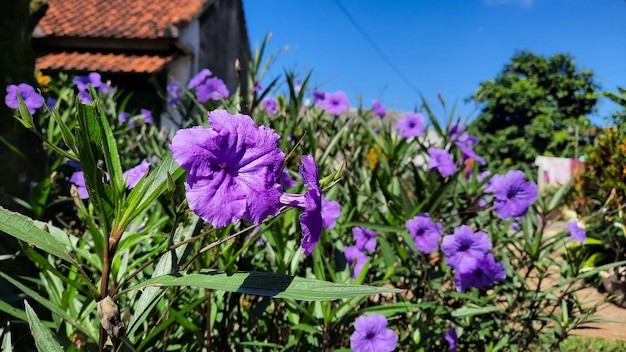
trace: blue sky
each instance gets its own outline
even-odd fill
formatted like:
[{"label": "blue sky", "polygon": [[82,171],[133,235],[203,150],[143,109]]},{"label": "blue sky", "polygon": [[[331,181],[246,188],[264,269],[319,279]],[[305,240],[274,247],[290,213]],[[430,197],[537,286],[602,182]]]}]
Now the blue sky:
[{"label": "blue sky", "polygon": [[[413,110],[419,102],[418,90],[432,105],[437,104],[437,93],[441,92],[448,103],[458,101],[457,111],[465,117],[476,115],[473,104],[463,104],[464,98],[469,97],[482,81],[494,78],[517,50],[527,49],[542,55],[568,53],[574,56],[577,66],[594,70],[603,89],[615,91],[617,86],[626,87],[626,0],[450,0],[446,1],[352,0],[243,0],[252,49],[271,31],[272,37],[268,50],[279,56],[262,82],[267,82],[287,68],[301,73],[313,69],[313,83],[325,91],[343,90],[355,106],[360,94],[365,107],[370,107],[372,99],[379,99],[388,109]],[[604,101],[593,120],[599,123],[616,105]]]}]

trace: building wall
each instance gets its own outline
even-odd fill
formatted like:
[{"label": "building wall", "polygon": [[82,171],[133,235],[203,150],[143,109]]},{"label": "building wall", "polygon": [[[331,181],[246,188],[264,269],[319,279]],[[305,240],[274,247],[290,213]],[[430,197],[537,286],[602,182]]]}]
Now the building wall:
[{"label": "building wall", "polygon": [[237,88],[239,81],[235,67],[235,63],[238,58],[241,63],[242,75],[247,76],[248,72],[247,63],[251,56],[250,48],[243,8],[242,0],[218,0],[204,12],[200,18],[200,49],[199,62],[200,68],[207,68],[224,81],[232,94]]}]

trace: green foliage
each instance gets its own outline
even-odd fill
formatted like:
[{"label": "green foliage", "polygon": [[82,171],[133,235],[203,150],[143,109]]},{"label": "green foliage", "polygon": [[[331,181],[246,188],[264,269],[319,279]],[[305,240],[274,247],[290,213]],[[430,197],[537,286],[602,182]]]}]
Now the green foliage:
[{"label": "green foliage", "polygon": [[[462,151],[449,134],[455,112],[442,103],[448,121],[442,124],[425,100],[419,107],[428,120],[429,134],[405,140],[395,130],[395,121],[380,120],[361,107],[340,116],[331,116],[317,107],[305,105],[311,73],[300,76],[287,72],[283,82],[276,78],[268,87],[284,87],[284,91],[267,90],[258,94],[249,89],[232,93],[232,98],[199,104],[193,92],[183,89],[177,108],[180,127],[207,123],[206,112],[217,107],[248,112],[258,124],[272,127],[281,137],[280,146],[287,156],[285,170],[296,179],[300,156],[313,155],[318,165],[326,199],[340,202],[342,212],[334,227],[326,229],[312,254],[305,257],[300,248],[301,235],[300,212],[287,207],[257,226],[241,222],[215,229],[190,212],[185,201],[184,173],[168,153],[169,133],[161,133],[153,126],[129,126],[116,120],[125,98],[93,92],[94,104],[81,104],[72,93],[58,103],[54,115],[45,114],[55,131],[35,131],[55,150],[49,157],[61,160],[55,169],[62,173],[68,159],[80,159],[90,199],[82,200],[74,192],[70,198],[65,177],[50,177],[52,190],[46,198],[53,203],[58,198],[70,202],[72,210],[45,223],[0,209],[0,229],[25,242],[19,255],[27,257],[39,271],[32,277],[0,276],[36,303],[45,328],[71,350],[94,350],[110,339],[116,348],[143,351],[182,350],[274,350],[278,351],[347,350],[355,319],[365,314],[382,313],[398,336],[398,351],[442,351],[450,348],[442,336],[452,327],[459,335],[458,350],[556,350],[572,331],[592,321],[596,306],[584,306],[577,296],[581,280],[620,263],[581,270],[579,247],[563,232],[547,234],[547,216],[563,203],[564,188],[537,202],[523,218],[503,220],[494,215],[491,194],[485,190],[489,178],[479,180],[480,167],[465,165]],[[405,225],[408,220],[424,212],[441,224],[446,235],[462,224],[489,234],[496,260],[505,264],[506,278],[494,285],[457,291],[454,270],[447,265],[441,249],[427,255],[418,250]],[[343,251],[355,242],[351,231],[357,226],[377,231],[377,247],[356,276]],[[446,149],[455,160],[456,173],[445,178],[427,168],[429,147]],[[154,154],[158,160],[133,190],[125,189],[121,171]],[[259,53],[250,65],[252,77],[245,77],[241,85],[251,88],[265,66]],[[0,301],[0,310],[21,321],[30,319],[25,311]],[[272,118],[260,102],[275,93],[280,107]],[[305,189],[298,184],[287,191],[297,193]],[[106,311],[96,302],[110,302]]]},{"label": "green foliage", "polygon": [[[587,231],[594,240],[591,245],[581,251],[586,258],[585,266],[590,267],[626,259],[626,214],[624,214],[624,204],[626,200],[626,128],[626,90],[619,88],[619,94],[611,92],[603,93],[624,108],[620,111],[616,111],[613,116],[613,126],[595,130],[595,143],[585,149],[586,158],[584,172],[577,175],[574,181],[575,186],[570,195],[570,200],[574,209],[581,214],[587,225]],[[600,280],[596,279],[596,284],[600,286]]]},{"label": "green foliage", "polygon": [[576,151],[589,142],[582,134],[590,125],[587,115],[594,111],[597,100],[596,92],[599,87],[594,80],[592,71],[577,68],[572,55],[558,54],[547,58],[525,50],[514,55],[495,79],[482,82],[471,99],[477,103],[481,110],[480,115],[471,123],[470,132],[481,136],[481,143],[476,149],[477,153],[485,158],[493,169],[503,166],[514,168],[526,168],[534,163],[535,156],[544,155],[560,157],[577,157]]}]

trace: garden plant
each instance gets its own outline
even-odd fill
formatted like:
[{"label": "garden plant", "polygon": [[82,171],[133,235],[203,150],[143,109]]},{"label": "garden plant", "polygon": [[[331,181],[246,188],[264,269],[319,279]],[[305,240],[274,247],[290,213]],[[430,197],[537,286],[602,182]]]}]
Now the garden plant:
[{"label": "garden plant", "polygon": [[0,272],[0,276],[19,293],[0,301],[0,310],[7,316],[2,327],[3,350],[76,351],[259,351],[416,351],[477,350],[500,351],[556,350],[572,331],[594,321],[597,304],[584,305],[575,293],[582,288],[581,280],[620,263],[611,263],[581,271],[585,230],[573,225],[570,231],[547,233],[549,215],[562,206],[569,186],[565,185],[548,198],[541,197],[532,178],[520,170],[487,171],[484,159],[473,151],[480,138],[468,133],[455,111],[442,100],[436,108],[421,100],[419,109],[394,120],[379,101],[353,105],[343,92],[325,92],[310,83],[311,74],[298,75],[288,72],[261,88],[264,65],[262,48],[250,63],[251,77],[240,77],[240,88],[232,92],[207,68],[187,82],[171,82],[163,97],[167,105],[176,130],[160,128],[148,110],[127,111],[128,96],[96,73],[74,77],[60,75],[39,90],[25,84],[7,86],[6,102],[23,126],[40,137],[48,155],[48,177],[33,184],[30,199],[16,199],[25,215],[0,208],[0,230],[20,242],[17,251],[2,261],[25,260],[36,269],[36,275],[20,276]]}]

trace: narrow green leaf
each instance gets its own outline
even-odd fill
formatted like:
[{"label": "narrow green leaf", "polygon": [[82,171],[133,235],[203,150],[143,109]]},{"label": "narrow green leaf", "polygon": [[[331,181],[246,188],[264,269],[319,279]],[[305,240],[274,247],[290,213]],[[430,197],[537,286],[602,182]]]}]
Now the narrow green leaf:
[{"label": "narrow green leaf", "polygon": [[104,173],[98,166],[98,162],[101,158],[102,154],[100,147],[102,143],[102,133],[97,118],[94,106],[77,101],[77,115],[79,123],[77,127],[77,141],[80,152],[79,156],[87,190],[88,190],[90,200],[94,205],[104,231],[103,232],[107,237],[110,233],[113,215],[113,206],[110,189],[103,183]]},{"label": "narrow green leaf", "polygon": [[57,125],[60,129],[63,139],[65,143],[72,151],[74,155],[78,155],[78,151],[76,143],[74,136],[66,124],[61,117],[57,110],[52,110],[51,115],[56,122]]},{"label": "narrow green leaf", "polygon": [[168,179],[174,181],[183,175],[184,171],[176,161],[174,161],[171,153],[167,153],[155,169],[144,176],[130,193],[127,199],[127,205],[125,208],[125,212],[122,217],[122,223],[129,222],[145,209],[167,189],[168,185]]},{"label": "narrow green leaf", "polygon": [[88,327],[83,325],[79,322],[66,311],[51,301],[45,298],[38,293],[31,289],[26,286],[15,279],[0,271],[0,277],[1,277],[16,287],[43,306],[48,308],[51,312],[55,314],[71,325],[78,330],[82,332],[90,338],[95,339],[95,336],[90,332]]},{"label": "narrow green leaf", "polygon": [[32,219],[18,213],[12,212],[0,207],[0,230],[14,237],[38,248],[61,259],[74,263],[73,259],[69,254],[70,250],[64,244],[49,233],[37,227]]},{"label": "narrow green leaf", "polygon": [[16,94],[19,104],[19,111],[21,118],[17,118],[26,128],[30,130],[33,129],[33,120],[32,116],[20,94]]},{"label": "narrow green leaf", "polygon": [[467,317],[502,311],[503,308],[495,306],[480,307],[474,308],[465,306],[455,310],[450,314],[454,317],[460,318]]},{"label": "narrow green leaf", "polygon": [[63,352],[63,348],[61,346],[56,340],[51,332],[39,319],[36,314],[26,300],[25,303],[25,309],[32,335],[33,335],[38,352]]},{"label": "narrow green leaf", "polygon": [[151,286],[187,286],[250,294],[308,301],[323,301],[357,297],[390,292],[397,293],[402,290],[341,283],[335,283],[306,278],[270,273],[248,272],[237,273],[230,276],[216,271],[206,271],[200,273],[192,274],[178,273],[152,278],[130,288],[135,290]]}]

